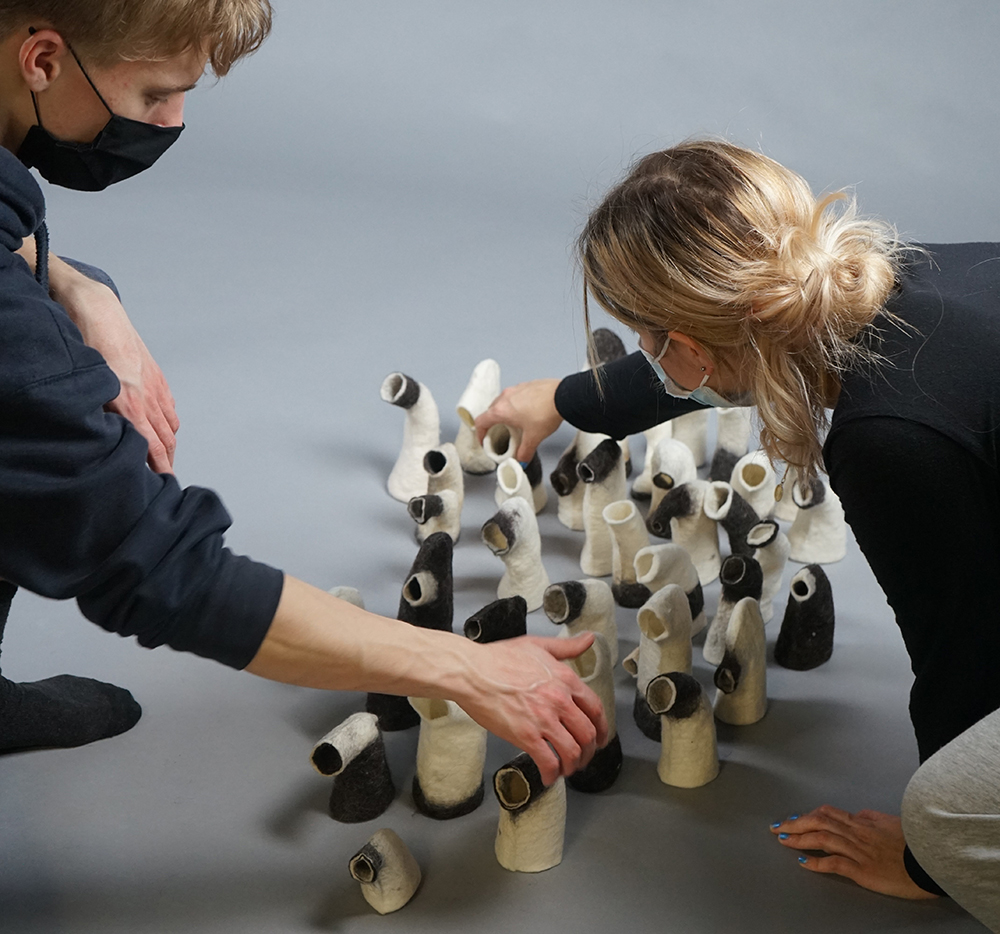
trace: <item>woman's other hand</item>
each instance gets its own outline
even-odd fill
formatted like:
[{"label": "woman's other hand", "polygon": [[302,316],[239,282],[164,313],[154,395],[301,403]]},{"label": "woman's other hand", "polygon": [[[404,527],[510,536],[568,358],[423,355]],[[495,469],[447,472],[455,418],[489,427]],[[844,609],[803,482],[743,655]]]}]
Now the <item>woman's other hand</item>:
[{"label": "woman's other hand", "polygon": [[554,398],[560,379],[539,379],[507,387],[483,414],[476,419],[476,429],[478,438],[481,443],[487,431],[495,424],[504,424],[522,431],[522,440],[515,456],[521,463],[526,463],[532,459],[539,444],[556,430],[563,421],[556,408]]}]

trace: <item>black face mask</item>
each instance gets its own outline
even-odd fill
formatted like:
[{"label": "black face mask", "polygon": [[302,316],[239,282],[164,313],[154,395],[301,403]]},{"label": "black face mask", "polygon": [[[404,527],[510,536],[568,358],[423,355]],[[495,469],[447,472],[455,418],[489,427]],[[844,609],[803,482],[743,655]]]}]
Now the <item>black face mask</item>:
[{"label": "black face mask", "polygon": [[44,179],[53,184],[80,191],[100,191],[112,184],[133,176],[153,165],[177,139],[184,127],[163,127],[115,115],[87,74],[75,52],[70,49],[83,74],[111,116],[108,122],[90,143],[59,140],[42,127],[36,96],[31,92],[38,123],[30,128],[17,154],[18,158],[28,167],[36,167]]}]

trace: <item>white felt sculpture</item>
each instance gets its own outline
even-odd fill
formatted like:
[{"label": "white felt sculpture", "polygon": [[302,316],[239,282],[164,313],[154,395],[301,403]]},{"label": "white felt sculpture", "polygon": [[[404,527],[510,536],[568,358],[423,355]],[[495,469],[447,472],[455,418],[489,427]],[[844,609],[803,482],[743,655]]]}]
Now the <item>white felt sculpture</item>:
[{"label": "white felt sculpture", "polygon": [[421,870],[409,850],[395,832],[387,828],[376,832],[367,843],[349,862],[349,870],[353,878],[360,883],[362,894],[367,902],[378,912],[383,915],[400,909],[410,901],[421,883]]},{"label": "white felt sculpture", "polygon": [[731,554],[741,554],[749,556],[753,550],[746,541],[746,536],[750,529],[760,521],[759,517],[749,504],[737,493],[727,481],[710,481],[703,507],[707,516],[715,521],[726,531],[729,542]]},{"label": "white felt sculpture", "polygon": [[[738,460],[747,453],[751,431],[751,417],[753,409],[749,407],[720,407],[715,409],[717,417],[716,448],[713,458],[713,479],[723,479],[728,481],[733,467]],[[715,476],[716,462],[728,464],[728,469]]]},{"label": "white felt sculpture", "polygon": [[335,597],[362,609],[366,608],[361,594],[356,588],[347,586],[336,586],[328,590],[328,593]]},{"label": "white felt sculpture", "polygon": [[494,789],[501,808],[494,851],[501,866],[511,871],[526,872],[540,872],[558,865],[562,860],[566,818],[566,802],[565,779],[561,777],[547,789],[543,784],[536,765],[527,754],[522,754],[498,770],[494,777]]},{"label": "white felt sculpture", "polygon": [[494,516],[483,525],[481,538],[494,554],[504,560],[505,572],[498,586],[497,595],[500,599],[517,595],[524,597],[529,613],[542,605],[543,595],[550,581],[541,560],[541,541],[534,510],[521,496],[505,501]]},{"label": "white felt sculpture", "polygon": [[661,537],[669,537],[688,551],[698,572],[699,579],[703,586],[711,582],[718,576],[721,560],[719,549],[717,523],[706,515],[704,508],[705,497],[709,488],[709,482],[702,480],[694,480],[678,486],[671,490],[647,520],[647,527],[652,533]]},{"label": "white felt sculpture", "polygon": [[659,440],[653,452],[652,466],[650,514],[654,511],[668,492],[677,486],[697,479],[697,469],[693,455],[687,445],[676,439],[668,437]]},{"label": "white felt sculpture", "polygon": [[627,495],[624,458],[620,447],[614,440],[608,439],[599,444],[578,466],[578,474],[585,487],[583,509],[585,540],[580,562],[582,571],[588,575],[600,577],[610,575],[613,567],[613,550],[611,533],[603,515],[604,508],[614,502],[625,499]]},{"label": "white felt sculpture", "polygon": [[459,399],[456,409],[460,422],[455,444],[463,469],[470,474],[487,474],[496,469],[496,463],[487,456],[477,438],[475,419],[486,410],[501,392],[500,367],[494,359],[485,359],[475,366],[468,384]]},{"label": "white felt sculpture", "polygon": [[634,563],[635,554],[642,548],[649,546],[650,540],[644,521],[635,504],[629,500],[621,500],[604,507],[603,516],[611,533],[612,543],[612,589],[616,602],[625,607],[634,608],[641,607],[648,597],[644,587],[637,587]]},{"label": "white felt sculpture", "polygon": [[718,665],[723,659],[730,617],[736,605],[747,596],[759,601],[762,592],[763,574],[760,565],[753,559],[745,556],[731,555],[724,561],[720,570],[721,591],[716,614],[709,627],[703,647],[703,658],[711,664]]},{"label": "white felt sculpture", "polygon": [[769,517],[773,511],[775,504],[774,494],[777,483],[776,476],[764,450],[757,450],[744,455],[737,463],[733,470],[730,480],[732,487],[753,509],[761,519]]},{"label": "white felt sculpture", "polygon": [[704,465],[707,458],[707,431],[709,416],[709,409],[687,413],[672,420],[673,428],[673,437],[687,445],[693,456],[697,467]]},{"label": "white felt sculpture", "polygon": [[584,531],[583,504],[585,492],[585,486],[580,479],[577,469],[580,463],[602,442],[610,438],[606,435],[578,431],[573,441],[563,453],[555,469],[550,475],[550,482],[558,497],[558,518],[561,524],[574,531]]},{"label": "white felt sculpture", "polygon": [[719,764],[715,723],[711,705],[699,682],[689,674],[675,672],[658,676],[651,681],[646,690],[646,700],[653,713],[661,717],[661,752],[657,769],[660,780],[667,785],[684,788],[700,787],[712,781],[719,774]]},{"label": "white felt sculpture", "polygon": [[687,550],[674,542],[649,546],[638,551],[634,560],[637,582],[647,587],[650,596],[669,584],[677,584],[686,592],[692,615],[692,633],[696,635],[708,624],[704,608],[704,597],[697,571]]},{"label": "white felt sculpture", "polygon": [[795,467],[786,464],[781,475],[782,496],[780,500],[776,501],[773,513],[773,517],[780,520],[790,522],[794,521],[798,508],[795,504],[791,494],[794,485],[797,479],[797,471]]},{"label": "white felt sculpture", "polygon": [[692,653],[691,636],[692,622],[687,596],[677,584],[669,584],[654,594],[638,612],[637,617],[640,637],[636,676],[638,692],[644,696],[649,682],[657,675],[668,672],[679,671],[690,673],[692,669]]},{"label": "white felt sculpture", "polygon": [[760,565],[763,575],[763,584],[760,602],[761,615],[766,625],[774,617],[773,600],[781,589],[782,577],[790,552],[790,545],[788,539],[774,520],[765,520],[754,526],[747,534],[747,541],[754,549],[753,556]]},{"label": "white felt sculpture", "polygon": [[521,429],[501,424],[495,424],[487,432],[483,440],[483,449],[487,456],[498,465],[509,458],[516,458],[516,454],[521,442],[522,434]]},{"label": "white felt sculpture", "polygon": [[618,637],[615,608],[612,590],[606,582],[594,578],[577,581],[568,581],[553,584],[546,589],[543,600],[543,608],[550,621],[561,626],[559,636],[570,638],[587,631],[592,631],[602,635],[609,647],[612,667],[618,661]]},{"label": "white felt sculpture", "polygon": [[725,642],[725,655],[715,674],[715,684],[718,689],[715,702],[715,717],[721,721],[733,725],[748,725],[757,722],[765,715],[767,707],[766,662],[766,645],[763,622],[757,600],[748,596],[735,605],[729,620]]},{"label": "white felt sculpture", "polygon": [[519,495],[531,505],[536,514],[542,511],[547,501],[547,495],[543,484],[533,488],[525,471],[517,460],[509,458],[497,466],[497,485],[494,496],[496,505],[500,505],[507,500]]},{"label": "white felt sculpture", "polygon": [[381,386],[380,395],[383,400],[404,409],[406,413],[402,448],[388,479],[387,486],[390,495],[401,502],[407,502],[413,497],[425,493],[427,489],[427,476],[423,466],[423,460],[426,453],[440,444],[440,425],[438,409],[432,395],[426,386],[400,372],[395,372],[386,377]]},{"label": "white felt sculpture", "polygon": [[455,491],[446,489],[436,494],[425,494],[411,499],[408,504],[408,512],[417,524],[416,535],[420,543],[436,532],[442,531],[448,534],[454,542],[458,541],[461,529],[461,510],[458,496]]},{"label": "white felt sculpture", "polygon": [[653,475],[653,456],[658,442],[662,439],[670,438],[672,434],[672,424],[669,420],[642,432],[645,439],[645,449],[643,469],[632,485],[632,497],[643,499],[651,496],[653,489],[652,479]]},{"label": "white felt sculpture", "polygon": [[839,498],[822,478],[816,478],[806,490],[798,481],[792,487],[792,498],[798,508],[794,521],[788,533],[791,560],[807,564],[823,564],[839,562],[846,556],[846,527],[843,509]]},{"label": "white felt sculpture", "polygon": [[469,813],[481,804],[484,796],[483,774],[487,743],[487,732],[453,701],[410,697],[409,702],[421,717],[413,791],[414,800],[420,812],[437,819],[450,819]]},{"label": "white felt sculpture", "polygon": [[430,494],[439,494],[445,490],[450,490],[456,494],[458,508],[460,514],[464,501],[464,476],[458,453],[454,444],[446,443],[429,451],[425,456],[423,463],[427,478],[426,492]]}]

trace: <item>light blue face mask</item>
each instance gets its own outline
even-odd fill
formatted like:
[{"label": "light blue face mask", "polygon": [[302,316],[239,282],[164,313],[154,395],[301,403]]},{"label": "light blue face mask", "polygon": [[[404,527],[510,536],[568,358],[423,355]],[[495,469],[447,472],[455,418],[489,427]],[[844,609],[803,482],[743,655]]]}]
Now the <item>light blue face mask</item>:
[{"label": "light blue face mask", "polygon": [[661,380],[668,395],[680,399],[689,399],[710,407],[726,408],[753,405],[752,395],[747,392],[740,393],[732,399],[723,396],[715,390],[706,385],[711,374],[706,373],[696,388],[689,390],[678,385],[662,367],[661,361],[671,343],[668,335],[662,349],[655,357],[640,345],[639,349],[657,376]]}]

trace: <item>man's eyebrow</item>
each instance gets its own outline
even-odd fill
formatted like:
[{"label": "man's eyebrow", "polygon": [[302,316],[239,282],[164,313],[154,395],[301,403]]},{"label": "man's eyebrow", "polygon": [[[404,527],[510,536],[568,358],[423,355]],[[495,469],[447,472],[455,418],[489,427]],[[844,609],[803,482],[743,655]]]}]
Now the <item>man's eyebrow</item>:
[{"label": "man's eyebrow", "polygon": [[198,81],[187,85],[158,86],[145,88],[145,93],[151,95],[163,96],[178,93],[185,93],[194,90],[197,86]]}]

